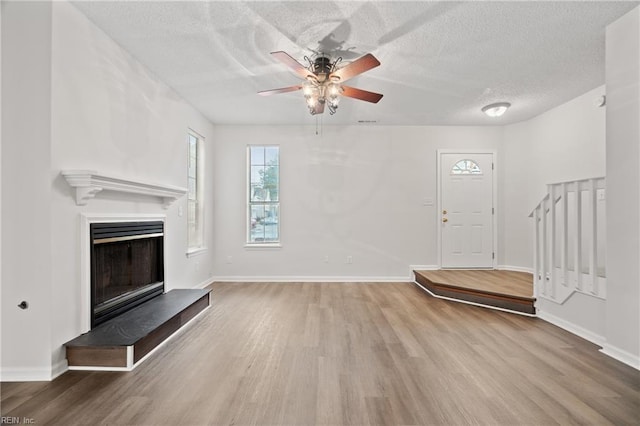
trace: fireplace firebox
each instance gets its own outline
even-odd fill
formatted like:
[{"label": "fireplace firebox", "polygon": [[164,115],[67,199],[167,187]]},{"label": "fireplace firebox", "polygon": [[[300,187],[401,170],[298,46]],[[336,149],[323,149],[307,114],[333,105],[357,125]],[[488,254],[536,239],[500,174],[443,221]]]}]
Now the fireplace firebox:
[{"label": "fireplace firebox", "polygon": [[90,225],[91,242],[91,299],[92,303],[91,320],[92,328],[153,298],[164,293],[164,268],[163,255],[164,225],[162,221],[94,223]]}]

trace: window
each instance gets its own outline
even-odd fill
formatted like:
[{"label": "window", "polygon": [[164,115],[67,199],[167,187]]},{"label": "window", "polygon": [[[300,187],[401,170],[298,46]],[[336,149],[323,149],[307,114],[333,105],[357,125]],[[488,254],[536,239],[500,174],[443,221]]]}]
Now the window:
[{"label": "window", "polygon": [[203,201],[203,164],[204,138],[193,131],[188,131],[188,195],[187,214],[188,236],[188,254],[192,254],[204,250]]},{"label": "window", "polygon": [[279,232],[279,146],[248,146],[248,171],[249,177],[248,200],[248,244],[267,244],[280,243]]},{"label": "window", "polygon": [[453,175],[470,174],[475,175],[481,175],[482,171],[476,162],[472,160],[464,159],[466,160],[461,160],[456,163],[452,168],[451,173]]}]

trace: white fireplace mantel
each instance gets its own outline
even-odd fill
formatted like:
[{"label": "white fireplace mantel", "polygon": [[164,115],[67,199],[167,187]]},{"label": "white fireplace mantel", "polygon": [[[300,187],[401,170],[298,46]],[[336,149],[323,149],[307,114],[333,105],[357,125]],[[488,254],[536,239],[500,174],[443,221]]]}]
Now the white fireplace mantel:
[{"label": "white fireplace mantel", "polygon": [[139,194],[158,197],[163,201],[164,208],[168,208],[171,204],[186,193],[188,189],[169,185],[163,185],[131,180],[110,176],[103,175],[91,170],[65,170],[60,173],[66,180],[69,185],[75,189],[76,205],[86,205],[89,200],[93,198],[101,191],[112,191]]}]

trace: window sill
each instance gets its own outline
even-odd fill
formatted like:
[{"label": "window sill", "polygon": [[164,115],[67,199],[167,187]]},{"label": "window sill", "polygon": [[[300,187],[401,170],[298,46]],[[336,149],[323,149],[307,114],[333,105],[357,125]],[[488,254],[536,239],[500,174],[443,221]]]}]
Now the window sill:
[{"label": "window sill", "polygon": [[279,249],[283,246],[279,243],[246,243],[244,246],[245,249]]},{"label": "window sill", "polygon": [[189,249],[186,253],[186,257],[188,258],[203,254],[208,250],[207,247],[199,247],[201,248],[197,248]]}]

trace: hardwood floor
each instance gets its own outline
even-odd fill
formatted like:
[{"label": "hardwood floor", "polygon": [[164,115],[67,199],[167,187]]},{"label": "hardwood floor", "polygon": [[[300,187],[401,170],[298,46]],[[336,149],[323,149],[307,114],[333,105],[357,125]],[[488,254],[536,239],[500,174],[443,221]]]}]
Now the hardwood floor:
[{"label": "hardwood floor", "polygon": [[480,290],[500,294],[506,294],[523,297],[533,297],[533,278],[532,274],[523,272],[499,270],[434,270],[432,271],[417,271],[422,275],[434,282],[463,288]]},{"label": "hardwood floor", "polygon": [[1,383],[2,416],[26,417],[41,425],[203,425],[210,424],[307,425],[373,424],[436,425],[486,424],[490,425],[605,424],[636,424],[640,416],[640,372],[599,353],[596,346],[543,321],[432,298],[411,283],[367,284],[343,283],[214,283],[211,308],[131,373],[72,371],[49,383]]},{"label": "hardwood floor", "polygon": [[415,282],[435,295],[460,301],[465,301],[492,307],[531,315],[535,315],[535,303],[536,299],[533,295],[533,278],[532,274],[520,272],[500,270],[415,270]]}]

